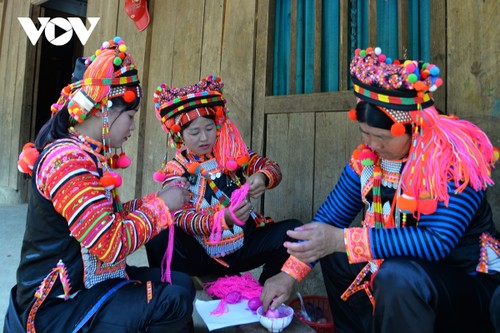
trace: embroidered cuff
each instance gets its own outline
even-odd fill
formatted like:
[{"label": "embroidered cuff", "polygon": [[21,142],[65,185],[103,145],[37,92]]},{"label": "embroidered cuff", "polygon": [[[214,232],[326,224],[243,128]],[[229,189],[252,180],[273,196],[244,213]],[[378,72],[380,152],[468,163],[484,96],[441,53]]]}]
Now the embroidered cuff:
[{"label": "embroidered cuff", "polygon": [[344,231],[344,240],[349,263],[356,263],[365,262],[374,258],[371,252],[369,241],[369,228],[346,228]]},{"label": "embroidered cuff", "polygon": [[306,277],[311,270],[311,268],[308,264],[301,261],[295,257],[291,255],[286,261],[283,266],[281,270],[282,271],[286,273],[298,281],[302,281],[302,279]]},{"label": "embroidered cuff", "polygon": [[172,215],[170,211],[165,203],[162,199],[158,197],[156,193],[150,193],[144,197],[144,205],[151,207],[153,212],[155,212],[155,222],[156,228],[157,233],[173,224],[173,220]]},{"label": "embroidered cuff", "polygon": [[266,170],[265,169],[257,171],[265,175],[266,179],[265,186],[266,184],[266,189],[271,189],[277,186],[277,179],[278,179],[274,173],[270,170]]}]

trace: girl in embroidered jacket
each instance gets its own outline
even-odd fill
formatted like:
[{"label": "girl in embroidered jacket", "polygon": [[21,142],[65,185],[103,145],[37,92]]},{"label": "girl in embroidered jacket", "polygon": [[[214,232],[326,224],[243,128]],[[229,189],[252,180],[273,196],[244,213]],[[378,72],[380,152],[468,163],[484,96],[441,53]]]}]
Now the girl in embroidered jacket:
[{"label": "girl in embroidered jacket", "polygon": [[32,188],[20,263],[17,273],[17,285],[12,292],[11,303],[5,324],[6,332],[28,331],[33,332],[175,332],[191,324],[192,304],[194,297],[194,287],[189,276],[179,272],[169,272],[162,282],[160,269],[128,267],[125,261],[129,255],[173,223],[171,214],[189,200],[190,193],[184,187],[171,187],[121,205],[116,191],[123,180],[113,169],[127,167],[131,162],[125,154],[113,155],[110,148],[120,148],[135,128],[135,116],[140,106],[142,92],[135,63],[122,39],[117,37],[107,42],[91,57],[77,61],[72,83],[62,90],[60,99],[52,107],[53,115],[38,134],[35,144],[27,144],[20,156],[18,165],[20,170],[32,176]]},{"label": "girl in embroidered jacket", "polygon": [[[498,154],[485,134],[473,124],[453,116],[441,115],[434,106],[430,94],[440,86],[439,69],[434,65],[417,61],[391,61],[378,47],[357,51],[350,67],[357,104],[349,113],[350,118],[358,122],[363,142],[353,153],[333,190],[310,223],[287,233],[300,243],[285,242],[290,254],[305,262],[320,262],[336,330],[343,333],[350,332],[493,332],[488,310],[493,291],[500,281],[499,244],[486,194],[487,187],[492,184],[491,169]],[[366,211],[360,228],[350,224],[362,209]],[[491,307],[492,314],[500,311]]]},{"label": "girl in embroidered jacket", "polygon": [[[272,295],[270,300],[274,299],[273,307],[278,306],[289,298],[295,280],[301,279],[300,266],[285,265],[289,256],[282,245],[285,240],[290,240],[285,232],[302,224],[296,220],[277,222],[254,211],[249,198],[259,198],[266,189],[271,189],[279,184],[281,177],[279,166],[274,162],[247,149],[236,126],[229,117],[222,92],[223,84],[219,77],[210,76],[195,84],[181,88],[169,87],[165,84],[160,85],[154,95],[156,113],[167,136],[168,143],[178,149],[173,159],[165,163],[154,176],[155,180],[162,183],[164,188],[179,183],[187,185],[193,194],[191,201],[180,211],[175,214],[175,243],[172,268],[194,276],[207,275],[223,276],[236,274],[264,265],[259,281],[264,287],[264,294]],[[166,233],[162,232],[155,240],[146,246],[150,265],[154,267],[161,266],[167,244],[171,244]]]}]

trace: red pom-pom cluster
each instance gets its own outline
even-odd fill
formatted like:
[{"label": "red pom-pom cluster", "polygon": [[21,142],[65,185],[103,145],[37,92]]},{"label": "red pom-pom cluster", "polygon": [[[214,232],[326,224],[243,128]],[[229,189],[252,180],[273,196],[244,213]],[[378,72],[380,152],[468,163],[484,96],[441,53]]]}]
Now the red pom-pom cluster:
[{"label": "red pom-pom cluster", "polygon": [[107,190],[111,190],[120,187],[122,183],[122,176],[115,172],[106,171],[100,179],[99,181],[102,186]]},{"label": "red pom-pom cluster", "polygon": [[390,130],[392,135],[395,136],[400,136],[404,134],[405,134],[406,130],[405,126],[403,124],[396,122],[391,126],[391,130]]},{"label": "red pom-pom cluster", "polygon": [[21,153],[20,153],[17,165],[20,172],[25,173],[32,176],[32,173],[34,165],[39,156],[39,151],[35,147],[33,143],[29,142],[30,143],[25,144]]},{"label": "red pom-pom cluster", "polygon": [[348,115],[349,119],[354,120],[352,121],[357,121],[356,109],[355,111],[355,109],[351,109],[348,111]]}]

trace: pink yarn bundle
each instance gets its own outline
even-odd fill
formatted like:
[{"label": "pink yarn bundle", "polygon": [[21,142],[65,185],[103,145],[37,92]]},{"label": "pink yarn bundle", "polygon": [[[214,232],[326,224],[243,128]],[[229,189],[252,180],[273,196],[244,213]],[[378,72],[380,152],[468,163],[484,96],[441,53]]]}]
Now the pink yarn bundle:
[{"label": "pink yarn bundle", "polygon": [[241,295],[241,299],[250,299],[254,297],[259,297],[262,291],[262,287],[254,277],[249,273],[245,273],[240,276],[228,276],[222,277],[213,282],[209,282],[205,284],[205,288],[208,295],[212,297],[217,297],[221,299],[217,308],[210,314],[219,316],[228,311],[226,303],[235,303],[233,302],[228,302],[228,295],[238,293]]},{"label": "pink yarn bundle", "polygon": [[239,188],[232,192],[231,196],[230,205],[226,208],[219,210],[214,216],[214,225],[213,223],[210,239],[212,243],[217,243],[221,240],[222,234],[222,223],[226,209],[229,209],[235,223],[241,226],[246,222],[237,219],[233,212],[235,208],[239,206],[242,201],[245,200],[249,190],[249,184],[245,184]]}]

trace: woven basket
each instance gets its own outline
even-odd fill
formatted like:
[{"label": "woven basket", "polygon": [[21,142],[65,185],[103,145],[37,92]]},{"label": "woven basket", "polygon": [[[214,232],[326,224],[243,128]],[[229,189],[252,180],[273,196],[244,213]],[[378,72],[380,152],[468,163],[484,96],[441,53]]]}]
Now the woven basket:
[{"label": "woven basket", "polygon": [[303,296],[304,303],[311,303],[314,308],[318,307],[323,311],[326,321],[327,322],[318,322],[308,321],[303,318],[301,314],[301,305],[299,299],[295,298],[289,302],[289,306],[293,308],[296,317],[303,322],[312,328],[317,332],[322,333],[335,333],[334,326],[333,318],[330,309],[328,298],[324,296]]}]

